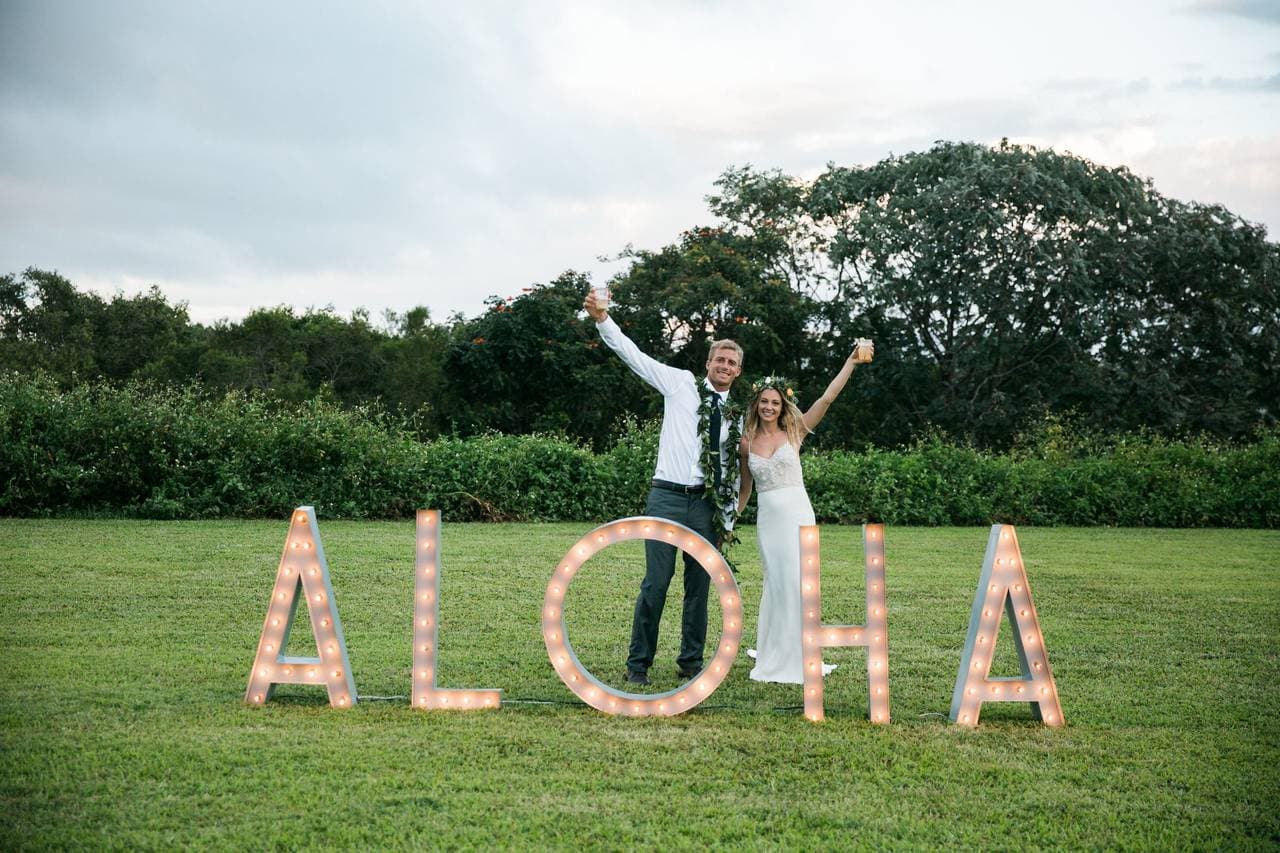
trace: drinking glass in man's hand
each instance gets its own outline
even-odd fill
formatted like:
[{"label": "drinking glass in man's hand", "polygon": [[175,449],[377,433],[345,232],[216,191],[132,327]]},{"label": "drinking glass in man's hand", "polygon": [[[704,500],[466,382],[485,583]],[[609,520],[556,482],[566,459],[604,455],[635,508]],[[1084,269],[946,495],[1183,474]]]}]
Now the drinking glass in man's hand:
[{"label": "drinking glass in man's hand", "polygon": [[608,285],[593,285],[592,290],[596,306],[601,310],[607,309],[609,305],[609,301],[610,291]]}]

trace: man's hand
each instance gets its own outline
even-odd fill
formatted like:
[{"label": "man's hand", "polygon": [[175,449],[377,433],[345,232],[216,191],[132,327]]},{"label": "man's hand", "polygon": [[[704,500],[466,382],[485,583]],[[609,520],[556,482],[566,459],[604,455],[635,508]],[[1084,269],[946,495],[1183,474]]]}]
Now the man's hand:
[{"label": "man's hand", "polygon": [[588,288],[586,296],[584,300],[583,307],[591,318],[597,323],[603,322],[608,318],[608,314],[606,310],[598,306],[596,300],[593,288]]}]

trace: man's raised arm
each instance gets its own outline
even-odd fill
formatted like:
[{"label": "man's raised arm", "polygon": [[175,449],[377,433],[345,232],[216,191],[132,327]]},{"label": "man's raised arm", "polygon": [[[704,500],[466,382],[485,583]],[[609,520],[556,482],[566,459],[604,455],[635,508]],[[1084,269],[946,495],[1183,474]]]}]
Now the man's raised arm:
[{"label": "man's raised arm", "polygon": [[688,381],[689,372],[663,364],[642,352],[622,331],[616,322],[611,319],[605,309],[597,305],[593,290],[588,290],[583,307],[596,324],[602,339],[639,377],[665,395],[671,393],[682,383]]}]

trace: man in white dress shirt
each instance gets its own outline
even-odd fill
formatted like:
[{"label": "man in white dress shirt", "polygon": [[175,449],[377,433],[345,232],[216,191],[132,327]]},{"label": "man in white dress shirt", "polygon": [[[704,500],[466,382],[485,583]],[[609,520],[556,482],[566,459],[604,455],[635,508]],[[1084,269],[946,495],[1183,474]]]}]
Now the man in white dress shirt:
[{"label": "man in white dress shirt", "polygon": [[[642,353],[598,303],[590,289],[583,304],[605,342],[639,377],[663,394],[664,408],[655,473],[644,514],[682,523],[718,546],[712,522],[713,506],[706,481],[716,476],[703,471],[701,460],[705,441],[699,431],[699,410],[704,394],[716,394],[713,403],[717,408],[724,403],[732,384],[742,371],[742,348],[732,340],[713,341],[706,365],[706,376],[700,381],[689,371],[667,366]],[[648,671],[654,660],[659,624],[674,571],[676,547],[646,539],[646,572],[635,606],[626,677],[628,684],[649,684]],[[693,556],[684,554],[684,591],[680,653],[676,662],[680,677],[691,678],[701,670],[706,635],[709,576]],[[721,477],[736,476],[737,448],[725,448],[729,420],[713,416],[722,462],[727,459],[732,467],[722,465]]]}]

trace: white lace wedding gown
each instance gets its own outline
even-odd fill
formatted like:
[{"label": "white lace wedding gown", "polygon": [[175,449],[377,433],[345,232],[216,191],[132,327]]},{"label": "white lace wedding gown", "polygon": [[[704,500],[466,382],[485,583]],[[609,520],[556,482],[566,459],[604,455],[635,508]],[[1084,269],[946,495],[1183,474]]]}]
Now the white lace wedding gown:
[{"label": "white lace wedding gown", "polygon": [[[798,450],[786,441],[769,458],[749,453],[748,463],[758,494],[757,535],[764,577],[764,585],[758,620],[756,661],[749,677],[756,681],[803,684],[802,628],[799,557],[799,527],[815,523],[814,513],[804,485]],[[835,669],[835,665],[823,665],[823,675]]]}]

